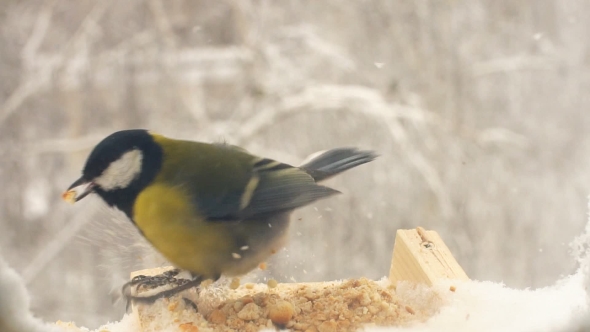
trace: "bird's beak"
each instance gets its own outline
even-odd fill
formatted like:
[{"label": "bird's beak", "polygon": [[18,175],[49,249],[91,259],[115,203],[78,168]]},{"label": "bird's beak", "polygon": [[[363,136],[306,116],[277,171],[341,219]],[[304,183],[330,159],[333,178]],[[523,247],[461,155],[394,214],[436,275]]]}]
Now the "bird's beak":
[{"label": "bird's beak", "polygon": [[93,182],[85,180],[83,177],[77,180],[62,194],[62,198],[67,202],[73,204],[78,201],[85,197],[92,192],[93,192],[95,185]]}]

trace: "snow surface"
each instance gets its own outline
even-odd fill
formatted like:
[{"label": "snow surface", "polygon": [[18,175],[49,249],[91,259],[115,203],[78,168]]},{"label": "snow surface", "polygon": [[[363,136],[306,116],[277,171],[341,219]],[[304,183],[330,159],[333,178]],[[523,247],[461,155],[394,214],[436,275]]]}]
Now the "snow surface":
[{"label": "snow surface", "polygon": [[[523,331],[548,332],[583,331],[582,326],[590,327],[590,322],[585,316],[589,315],[588,306],[584,281],[586,277],[580,270],[575,274],[559,280],[553,286],[535,290],[521,290],[508,288],[499,283],[473,281],[465,282],[456,282],[446,281],[434,286],[439,289],[439,294],[451,294],[446,299],[447,305],[436,315],[426,322],[409,327],[391,328],[365,328],[366,332],[386,332],[475,331]],[[129,332],[138,331],[134,321],[127,314],[120,323],[108,324],[94,331],[98,332],[105,329],[111,332]],[[405,298],[419,299],[421,295],[425,295],[425,303],[431,300],[432,293],[425,288],[405,287],[398,287],[398,297]],[[448,291],[451,284],[457,287],[454,293]]]},{"label": "snow surface", "polygon": [[22,279],[0,256],[0,331],[5,332],[56,332],[61,330],[53,326],[46,324],[32,316],[30,312],[30,299]]},{"label": "snow surface", "polygon": [[440,289],[439,294],[449,294],[447,305],[442,308],[440,312],[425,323],[411,327],[399,328],[371,328],[366,331],[410,331],[414,332],[447,331],[561,331],[583,314],[588,312],[588,308],[582,275],[576,274],[558,281],[554,286],[535,290],[523,290],[511,289],[497,283],[472,281],[452,284],[456,286],[456,293],[443,292],[449,289],[450,283],[446,282],[435,286]]},{"label": "snow surface", "polygon": [[[552,332],[581,331],[590,330],[590,321],[589,298],[587,289],[590,284],[590,219],[584,232],[572,242],[572,253],[580,266],[575,274],[560,279],[552,286],[534,290],[527,289],[523,290],[509,288],[499,283],[475,281],[460,282],[445,280],[434,286],[439,294],[446,294],[442,300],[446,303],[440,312],[424,323],[418,323],[411,327],[387,328],[366,328],[365,331],[378,332],[389,331],[393,332],[462,331],[519,331]],[[77,329],[59,328],[47,324],[33,317],[29,310],[29,298],[21,277],[0,258],[0,332],[81,331]],[[431,299],[432,291],[425,287],[411,287],[402,283],[395,288],[399,299],[411,299],[414,303],[423,299],[425,306]],[[125,315],[120,322],[107,324],[93,331],[128,332],[138,331],[137,325],[130,315]],[[448,291],[451,284],[456,287],[455,293]]]}]

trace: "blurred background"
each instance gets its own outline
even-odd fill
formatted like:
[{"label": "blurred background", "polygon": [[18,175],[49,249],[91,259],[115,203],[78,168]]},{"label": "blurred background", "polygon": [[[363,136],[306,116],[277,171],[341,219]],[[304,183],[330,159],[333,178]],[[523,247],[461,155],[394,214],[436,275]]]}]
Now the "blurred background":
[{"label": "blurred background", "polygon": [[25,279],[32,296],[33,312],[47,320],[73,320],[90,328],[123,317],[124,306],[113,298],[131,270],[162,264],[144,245],[128,221],[108,209],[95,197],[70,207],[59,199],[62,191],[78,177],[89,150],[108,133],[125,128],[147,128],[172,137],[237,144],[254,153],[296,164],[315,151],[340,146],[357,146],[378,151],[382,157],[331,180],[330,184],[344,193],[294,213],[290,244],[256,280],[272,277],[280,281],[316,281],[365,276],[378,279],[388,274],[396,229],[420,226],[438,231],[471,278],[505,283],[512,287],[543,287],[576,268],[567,245],[585,224],[590,183],[590,140],[586,132],[590,124],[590,3],[584,1],[384,0],[345,1],[191,0],[47,0],[1,0],[0,5],[0,179],[0,253]]}]

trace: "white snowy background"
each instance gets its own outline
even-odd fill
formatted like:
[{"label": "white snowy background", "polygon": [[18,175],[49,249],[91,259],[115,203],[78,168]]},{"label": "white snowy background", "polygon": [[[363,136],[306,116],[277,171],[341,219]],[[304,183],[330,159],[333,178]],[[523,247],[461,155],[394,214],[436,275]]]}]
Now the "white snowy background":
[{"label": "white snowy background", "polygon": [[0,257],[23,277],[31,296],[31,310],[46,321],[71,320],[91,328],[121,318],[124,308],[113,296],[131,270],[158,264],[137,242],[125,221],[92,198],[72,207],[60,201],[60,193],[78,176],[88,151],[104,136],[120,128],[143,127],[174,137],[211,141],[226,140],[259,154],[296,164],[315,151],[349,145],[375,149],[383,157],[330,181],[330,185],[345,193],[295,213],[290,246],[271,263],[266,275],[282,281],[316,281],[365,276],[377,279],[387,275],[396,229],[420,226],[438,231],[471,278],[505,284],[512,289],[546,287],[577,270],[568,245],[584,228],[590,184],[590,97],[590,3],[586,1],[528,0],[519,1],[337,0],[316,1],[186,0],[3,0],[0,4],[0,204]]}]

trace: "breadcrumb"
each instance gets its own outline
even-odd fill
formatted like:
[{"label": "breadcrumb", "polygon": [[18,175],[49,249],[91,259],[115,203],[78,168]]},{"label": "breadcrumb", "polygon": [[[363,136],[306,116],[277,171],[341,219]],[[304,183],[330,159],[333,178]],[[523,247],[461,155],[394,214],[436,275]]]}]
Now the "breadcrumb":
[{"label": "breadcrumb", "polygon": [[[259,284],[248,284],[239,286],[239,280],[236,287],[202,291],[195,300],[199,311],[187,310],[181,297],[186,297],[188,293],[183,293],[170,299],[159,300],[151,305],[141,305],[137,308],[142,326],[150,326],[149,331],[156,331],[156,326],[178,326],[190,323],[183,328],[193,326],[201,332],[226,332],[241,331],[252,332],[267,329],[286,329],[299,332],[310,331],[322,332],[343,331],[355,331],[366,325],[377,326],[405,326],[414,322],[425,321],[432,313],[432,307],[427,311],[421,307],[411,307],[399,300],[394,289],[389,288],[387,283],[362,278],[338,282],[306,283],[296,284],[282,283],[272,288]],[[159,309],[164,303],[168,309],[175,308],[174,312]],[[170,305],[174,302],[179,302],[178,306]]]},{"label": "breadcrumb", "polygon": [[230,284],[230,288],[235,290],[236,289],[240,286],[240,279],[238,278],[233,278]]},{"label": "breadcrumb", "polygon": [[269,279],[267,283],[267,285],[269,288],[273,288],[277,287],[278,283],[275,279]]},{"label": "breadcrumb", "polygon": [[269,317],[271,321],[275,324],[280,325],[286,325],[292,318],[295,314],[295,310],[293,305],[289,302],[282,300],[278,300],[274,305],[270,306],[269,311]]}]

